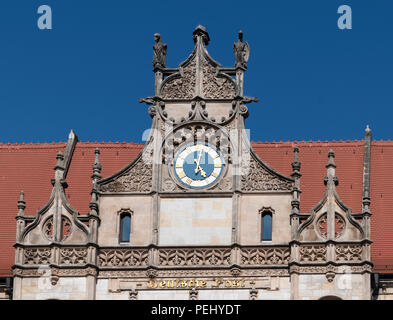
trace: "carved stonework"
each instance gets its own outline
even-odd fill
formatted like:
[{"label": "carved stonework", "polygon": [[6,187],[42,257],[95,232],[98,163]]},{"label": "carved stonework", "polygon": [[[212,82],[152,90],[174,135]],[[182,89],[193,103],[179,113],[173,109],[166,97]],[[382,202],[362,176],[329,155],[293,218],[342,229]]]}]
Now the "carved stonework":
[{"label": "carved stonework", "polygon": [[189,300],[198,300],[198,290],[194,287],[190,289],[189,292]]},{"label": "carved stonework", "polygon": [[158,274],[157,270],[153,268],[148,268],[146,271],[146,276],[152,279],[152,278],[156,278]]},{"label": "carved stonework", "polygon": [[241,272],[242,272],[240,268],[234,267],[235,268],[231,268],[231,272],[232,276],[236,277],[240,276]]},{"label": "carved stonework", "polygon": [[134,289],[130,289],[132,290],[129,292],[129,300],[137,300],[138,292],[138,291]]},{"label": "carved stonework", "polygon": [[148,249],[103,249],[99,251],[98,258],[98,262],[99,266],[104,267],[117,267],[138,266],[146,266],[148,263]]},{"label": "carved stonework", "polygon": [[152,167],[151,163],[147,163],[141,157],[138,162],[127,171],[118,177],[114,180],[100,187],[100,191],[105,192],[147,192],[151,191],[152,187]]},{"label": "carved stonework", "polygon": [[230,191],[232,188],[232,177],[230,176],[228,176],[224,178],[220,180],[220,181],[215,188],[212,189],[217,189],[223,191]]},{"label": "carved stonework", "polygon": [[234,83],[227,78],[223,76],[218,76],[216,68],[210,64],[203,58],[201,60],[202,64],[203,82],[202,80],[203,88],[203,95],[205,98],[216,99],[231,99],[236,95],[236,91]]},{"label": "carved stonework", "polygon": [[277,265],[288,264],[290,255],[289,248],[254,248],[250,249],[241,249],[241,265]]},{"label": "carved stonework", "polygon": [[[156,270],[153,269],[156,275],[155,277],[164,278],[180,278],[217,277],[224,277],[228,278],[233,276],[230,269],[202,269],[196,270],[190,269],[186,270],[182,269]],[[259,269],[243,269],[241,276],[244,277],[277,277],[281,276],[282,277],[289,276],[289,272],[287,268],[283,269],[271,268],[262,269],[258,268]],[[142,270],[104,270],[100,272],[98,278],[143,278],[147,277],[146,271]]]},{"label": "carved stonework", "polygon": [[307,274],[323,274],[331,276],[332,273],[337,274],[355,273],[372,272],[372,267],[367,264],[360,266],[335,266],[331,265],[325,266],[302,266],[294,265],[290,267],[290,272],[293,272]]},{"label": "carved stonework", "polygon": [[241,176],[241,182],[242,190],[247,191],[291,191],[293,187],[292,183],[276,176],[271,173],[261,165],[251,156],[249,158],[248,164],[243,163],[242,168],[247,166],[246,170],[246,174]]},{"label": "carved stonework", "polygon": [[255,282],[253,281],[249,283],[253,286],[252,287],[249,292],[249,300],[257,300],[258,296],[258,291],[255,287]]},{"label": "carved stonework", "polygon": [[[52,268],[48,268],[48,274],[52,277],[63,277],[84,276],[91,275],[96,276],[98,271],[94,268],[90,267],[88,268],[80,268],[64,269]],[[17,268],[13,270],[13,275],[17,276],[26,277],[42,277],[45,270],[39,269],[21,269]]]},{"label": "carved stonework", "polygon": [[362,253],[363,249],[361,245],[337,245],[335,249],[336,255],[336,260],[341,262],[342,261],[358,261],[362,260]]},{"label": "carved stonework", "polygon": [[205,248],[203,249],[163,249],[159,250],[159,265],[168,266],[182,266],[186,265],[190,266],[207,265],[214,266],[227,265],[231,264],[231,249],[209,249]]},{"label": "carved stonework", "polygon": [[32,265],[45,265],[50,263],[51,261],[52,256],[52,252],[50,248],[26,248],[24,251],[24,257],[23,264]]},{"label": "carved stonework", "polygon": [[309,262],[321,262],[326,261],[326,255],[327,251],[325,246],[319,245],[311,245],[307,246],[302,246],[299,248],[300,256],[300,261]]},{"label": "carved stonework", "polygon": [[[61,216],[61,228],[60,232],[62,241],[66,240],[70,235],[72,231],[72,224],[70,220],[66,217],[65,216]],[[45,222],[43,226],[43,232],[45,236],[49,241],[53,241],[54,239],[54,231],[53,216],[50,216]]]},{"label": "carved stonework", "polygon": [[54,233],[53,228],[54,228],[53,223],[53,216],[51,216],[51,217],[47,219],[43,225],[43,232],[45,236],[49,241],[53,241],[54,237]]},{"label": "carved stonework", "polygon": [[60,251],[60,264],[74,265],[79,264],[86,264],[87,262],[87,249],[85,248],[61,248]]},{"label": "carved stonework", "polygon": [[195,57],[188,65],[183,68],[183,74],[181,77],[177,77],[168,81],[164,83],[161,89],[161,97],[164,99],[192,99],[195,94],[196,72],[196,62]]},{"label": "carved stonework", "polygon": [[[327,237],[327,224],[328,226],[327,219],[327,214],[323,214],[318,220],[316,224],[317,225],[317,229],[319,233],[322,237],[326,239]],[[336,214],[335,214],[335,239],[339,238],[342,234],[345,228],[345,221],[340,215]]]},{"label": "carved stonework", "polygon": [[166,178],[168,179],[165,179],[162,185],[162,187],[163,191],[168,192],[176,190],[174,189],[180,190],[180,188],[175,184],[171,178]]}]

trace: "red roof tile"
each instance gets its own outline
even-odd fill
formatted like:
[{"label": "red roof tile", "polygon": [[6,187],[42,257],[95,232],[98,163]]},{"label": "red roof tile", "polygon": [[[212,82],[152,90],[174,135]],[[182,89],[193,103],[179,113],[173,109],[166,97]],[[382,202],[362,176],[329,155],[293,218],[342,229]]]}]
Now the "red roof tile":
[{"label": "red roof tile", "polygon": [[[57,150],[65,150],[65,143],[53,143],[51,144],[0,144],[0,225],[0,276],[7,276],[11,274],[10,268],[14,260],[14,251],[17,203],[20,190],[25,190],[26,215],[35,215],[36,211],[45,205],[48,200],[52,188],[50,181],[53,177]],[[336,173],[339,179],[338,193],[343,201],[355,212],[361,212],[363,159],[363,141],[327,142],[301,141],[303,142],[257,142],[252,144],[255,151],[268,165],[287,176],[291,175],[293,156],[293,148],[296,144],[300,149],[299,158],[302,164],[301,171],[301,212],[305,213],[318,203],[324,192],[323,178],[326,174],[327,155],[330,148],[335,151]],[[373,214],[371,226],[372,248],[372,259],[378,272],[393,272],[393,142],[373,141],[371,151],[371,209]],[[94,151],[97,146],[100,150],[100,161],[102,165],[102,176],[107,177],[115,173],[132,161],[142,148],[143,144],[125,143],[93,143],[79,142],[76,146],[67,179],[68,187],[66,194],[72,206],[82,214],[87,213],[90,199],[92,166],[94,159]]]}]

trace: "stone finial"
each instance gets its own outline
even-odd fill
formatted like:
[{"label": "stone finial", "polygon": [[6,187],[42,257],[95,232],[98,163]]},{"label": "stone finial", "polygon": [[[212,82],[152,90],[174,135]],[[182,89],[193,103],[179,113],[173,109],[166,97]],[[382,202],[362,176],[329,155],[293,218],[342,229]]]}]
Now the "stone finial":
[{"label": "stone finial", "polygon": [[327,166],[326,164],[326,168],[327,168],[331,167],[336,168],[335,161],[334,163],[335,154],[333,150],[331,148],[328,153],[328,156],[329,160]]},{"label": "stone finial", "polygon": [[367,125],[365,130],[365,134],[368,135],[372,134],[371,133],[371,130],[369,126],[370,125]]},{"label": "stone finial", "polygon": [[155,33],[154,35],[154,39],[156,43],[153,47],[153,60],[152,65],[156,68],[166,68],[166,63],[167,45],[162,43],[161,35],[159,33]]},{"label": "stone finial", "polygon": [[24,200],[24,191],[22,191],[24,190],[20,191],[20,196],[18,201],[17,206],[19,210],[18,212],[18,216],[24,216],[24,210],[26,207],[26,202]]},{"label": "stone finial", "polygon": [[195,29],[193,33],[193,37],[194,43],[197,43],[198,36],[199,38],[200,36],[202,40],[204,45],[207,46],[210,40],[209,34],[208,33],[205,27],[201,25],[198,25]]},{"label": "stone finial", "polygon": [[235,68],[239,67],[245,69],[247,68],[246,64],[248,61],[250,53],[250,48],[248,43],[247,42],[243,42],[243,32],[240,30],[238,34],[238,40],[233,45],[233,49],[236,61],[235,64]]},{"label": "stone finial", "polygon": [[294,172],[296,172],[300,171],[301,166],[301,162],[300,164],[298,156],[299,152],[299,149],[296,145],[294,148],[294,162],[292,162],[293,173]]},{"label": "stone finial", "polygon": [[64,153],[64,157],[63,166],[64,167],[63,178],[66,179],[71,162],[72,158],[76,145],[78,141],[78,138],[75,132],[71,128],[69,135],[68,134],[68,139]]},{"label": "stone finial", "polygon": [[325,185],[330,186],[337,186],[338,184],[338,179],[335,174],[335,171],[336,165],[334,161],[335,155],[334,151],[331,148],[328,153],[328,156],[329,160],[327,166],[326,164],[327,171],[327,175],[324,180]]},{"label": "stone finial", "polygon": [[58,151],[56,155],[57,163],[54,169],[57,170],[59,169],[64,170],[64,156],[62,152],[60,151]]},{"label": "stone finial", "polygon": [[99,148],[96,148],[95,151],[95,161],[92,167],[93,169],[93,173],[92,178],[95,182],[96,181],[100,180],[102,176],[101,177],[101,172],[102,166],[100,163],[99,157],[100,153]]},{"label": "stone finial", "polygon": [[76,137],[76,135],[73,129],[72,128],[68,136],[68,139],[75,139]]},{"label": "stone finial", "polygon": [[93,180],[93,184],[91,194],[91,200],[89,204],[91,211],[90,213],[93,215],[97,215],[98,213],[98,189],[96,181]]}]

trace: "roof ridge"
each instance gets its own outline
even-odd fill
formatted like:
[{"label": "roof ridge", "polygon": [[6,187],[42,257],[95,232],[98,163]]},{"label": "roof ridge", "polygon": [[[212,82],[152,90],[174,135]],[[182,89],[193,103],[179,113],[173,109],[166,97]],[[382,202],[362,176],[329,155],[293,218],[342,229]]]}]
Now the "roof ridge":
[{"label": "roof ridge", "polygon": [[342,139],[338,140],[325,140],[323,141],[319,140],[313,141],[315,140],[293,140],[281,141],[283,140],[278,141],[272,140],[274,141],[259,141],[261,140],[255,141],[251,140],[251,143],[256,144],[283,144],[281,145],[288,144],[311,144],[309,143],[316,144],[320,144],[333,143],[337,144],[354,143],[359,143],[364,142],[364,139],[359,140],[357,139],[351,140],[349,139],[345,140]]},{"label": "roof ridge", "polygon": [[[53,147],[58,146],[62,146],[66,145],[67,142],[61,141],[57,142],[53,141],[51,142],[27,142],[29,143],[23,142],[18,142],[10,143],[12,142],[3,143],[5,142],[0,142],[0,148],[21,148],[19,147],[28,148]],[[96,145],[133,145],[137,146],[144,145],[144,143],[140,143],[123,141],[119,142],[119,141],[114,142],[110,141],[106,142],[107,141],[100,141],[102,142],[96,141],[93,142],[89,141],[78,141],[77,145],[90,145],[93,147]]]}]

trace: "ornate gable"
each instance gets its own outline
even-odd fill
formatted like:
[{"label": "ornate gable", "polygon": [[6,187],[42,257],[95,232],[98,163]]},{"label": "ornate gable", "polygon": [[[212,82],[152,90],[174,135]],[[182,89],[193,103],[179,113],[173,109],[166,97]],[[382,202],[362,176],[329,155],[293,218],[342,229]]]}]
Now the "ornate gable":
[{"label": "ornate gable", "polygon": [[[159,96],[163,99],[191,99],[197,96],[206,99],[232,99],[239,94],[235,80],[228,74],[224,72],[220,64],[211,58],[205,47],[209,41],[209,37],[204,27],[198,26],[194,32],[194,38],[195,46],[191,55],[174,70],[166,70],[165,74],[170,74],[167,78],[163,80],[159,90]],[[229,73],[233,74],[233,71]]]},{"label": "ornate gable", "polygon": [[131,163],[114,175],[98,182],[100,192],[117,193],[135,192],[146,193],[152,191],[153,171],[152,159],[153,153],[153,145],[152,147],[153,137],[151,137],[148,142],[136,158]]}]

